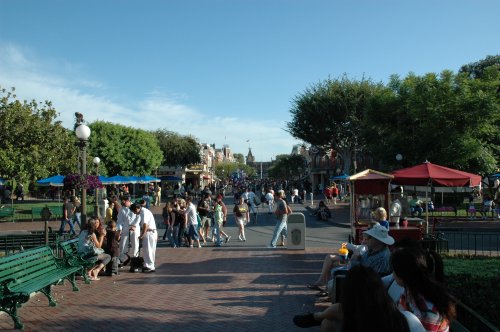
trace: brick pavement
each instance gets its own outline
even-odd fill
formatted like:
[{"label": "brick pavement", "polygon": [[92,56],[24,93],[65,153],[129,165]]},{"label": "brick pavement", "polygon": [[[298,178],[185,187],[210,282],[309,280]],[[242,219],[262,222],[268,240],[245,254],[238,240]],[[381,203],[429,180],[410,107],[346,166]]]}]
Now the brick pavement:
[{"label": "brick pavement", "polygon": [[[37,294],[18,311],[25,326],[24,331],[175,331],[181,329],[185,331],[300,331],[291,321],[294,314],[314,310],[314,294],[304,286],[317,278],[325,253],[332,250],[330,246],[312,247],[305,250],[268,249],[258,243],[248,244],[230,242],[227,247],[181,248],[159,247],[157,251],[156,272],[151,274],[133,273],[124,270],[117,277],[104,277],[88,286],[79,280],[80,292],[73,292],[68,284],[53,286],[53,293],[58,303],[58,307],[49,307],[45,296]],[[0,231],[21,231],[25,229],[43,229],[43,223],[16,223],[0,224]],[[3,312],[0,316],[0,329],[9,330],[13,328],[12,320]],[[265,239],[263,243],[268,243],[271,226],[263,229]],[[51,222],[51,226],[56,230],[60,222]],[[338,206],[339,211],[348,207]],[[320,331],[317,327],[311,331]]]},{"label": "brick pavement", "polygon": [[[72,292],[69,284],[54,286],[53,291],[58,303],[57,307],[49,307],[46,298],[38,293],[18,311],[25,326],[25,331],[175,331],[181,329],[186,332],[203,330],[218,331],[301,331],[292,322],[293,315],[308,311],[316,311],[314,294],[304,286],[317,278],[325,253],[330,252],[333,245],[325,239],[331,236],[328,231],[322,240],[319,234],[316,240],[319,245],[302,250],[270,249],[265,248],[272,228],[272,224],[257,229],[249,228],[247,237],[256,237],[253,243],[230,242],[228,246],[220,248],[208,247],[197,249],[164,247],[162,241],[157,251],[157,271],[151,274],[131,273],[124,269],[118,277],[104,277],[88,286],[79,281],[80,292]],[[43,222],[0,223],[0,231],[4,232],[43,229]],[[334,218],[331,222],[345,225],[348,221],[348,204],[341,204],[334,207]],[[12,320],[3,312],[0,316],[0,330],[9,330],[13,328]],[[60,222],[50,222],[52,228],[57,229]],[[295,210],[305,210],[297,204]],[[160,209],[153,208],[157,216]],[[309,331],[319,331],[318,327]]]}]

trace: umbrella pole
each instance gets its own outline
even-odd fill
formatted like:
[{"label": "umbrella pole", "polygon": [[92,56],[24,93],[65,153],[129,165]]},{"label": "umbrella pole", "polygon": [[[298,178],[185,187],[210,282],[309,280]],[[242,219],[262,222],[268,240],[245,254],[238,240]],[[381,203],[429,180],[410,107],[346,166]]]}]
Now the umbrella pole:
[{"label": "umbrella pole", "polygon": [[428,195],[429,183],[426,188],[426,198],[425,202],[426,220],[426,235],[429,235],[429,220],[428,203]]}]

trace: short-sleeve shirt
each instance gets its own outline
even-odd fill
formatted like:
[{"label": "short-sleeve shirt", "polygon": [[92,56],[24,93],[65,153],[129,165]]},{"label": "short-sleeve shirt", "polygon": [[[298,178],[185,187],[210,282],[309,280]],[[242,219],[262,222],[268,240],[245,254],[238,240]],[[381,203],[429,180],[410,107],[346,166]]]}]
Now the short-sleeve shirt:
[{"label": "short-sleeve shirt", "polygon": [[188,225],[198,226],[198,221],[196,215],[196,208],[194,204],[193,203],[189,203],[185,212],[185,215],[187,219]]},{"label": "short-sleeve shirt", "polygon": [[351,262],[352,265],[360,264],[367,267],[371,267],[377,273],[382,275],[386,275],[392,272],[392,269],[390,265],[390,251],[387,246],[384,249],[377,252],[371,252],[367,251],[362,254],[359,261],[353,260]]},{"label": "short-sleeve shirt", "polygon": [[287,210],[287,206],[284,200],[283,199],[279,199],[278,201],[277,199],[276,210],[280,212],[277,216],[278,220],[282,221],[287,221],[287,216],[286,212]]},{"label": "short-sleeve shirt", "polygon": [[143,225],[147,225],[147,229],[150,230],[156,230],[156,224],[153,213],[148,209],[146,208],[141,208],[140,217],[140,224]]}]

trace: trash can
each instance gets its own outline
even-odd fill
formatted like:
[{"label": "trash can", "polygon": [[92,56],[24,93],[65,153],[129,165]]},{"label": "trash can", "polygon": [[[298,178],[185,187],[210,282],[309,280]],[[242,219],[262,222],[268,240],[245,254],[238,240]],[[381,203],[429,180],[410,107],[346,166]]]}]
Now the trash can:
[{"label": "trash can", "polygon": [[298,250],[304,250],[305,248],[306,229],[305,218],[304,214],[300,213],[292,213],[288,215],[287,223],[288,233],[287,249]]}]

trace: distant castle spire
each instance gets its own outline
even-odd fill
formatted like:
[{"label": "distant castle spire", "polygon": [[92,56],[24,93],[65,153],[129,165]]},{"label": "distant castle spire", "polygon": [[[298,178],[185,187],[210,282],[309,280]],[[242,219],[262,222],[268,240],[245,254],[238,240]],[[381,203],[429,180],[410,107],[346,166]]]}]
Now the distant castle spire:
[{"label": "distant castle spire", "polygon": [[251,148],[249,148],[249,151],[246,157],[246,164],[255,162],[255,158],[252,153],[251,150]]}]

